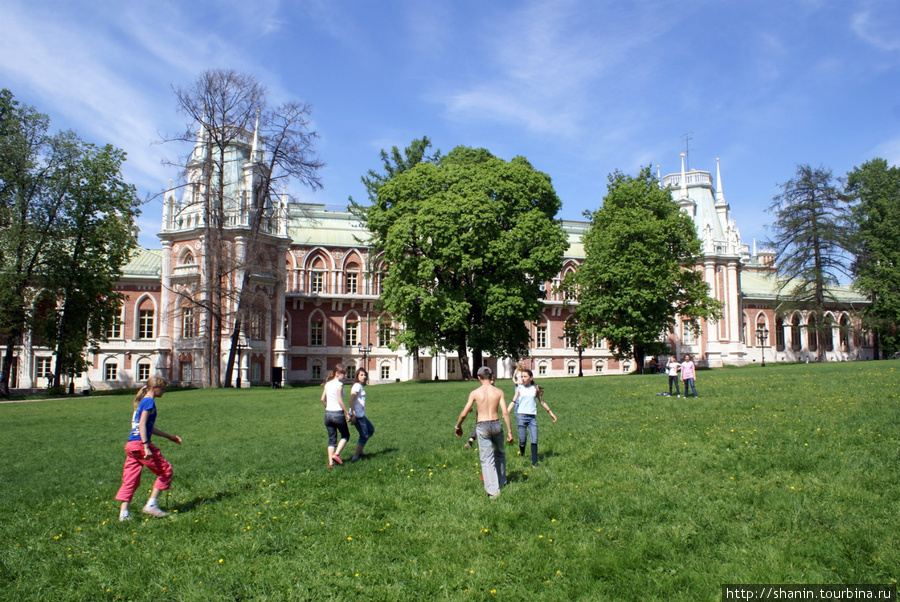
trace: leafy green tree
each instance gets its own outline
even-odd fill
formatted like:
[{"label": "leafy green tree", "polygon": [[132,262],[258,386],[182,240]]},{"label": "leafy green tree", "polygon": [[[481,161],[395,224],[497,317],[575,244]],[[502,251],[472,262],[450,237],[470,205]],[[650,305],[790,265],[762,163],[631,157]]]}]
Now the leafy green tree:
[{"label": "leafy green tree", "polygon": [[505,162],[484,149],[458,147],[437,162],[421,161],[378,183],[374,202],[360,215],[370,234],[374,254],[381,256],[386,266],[380,304],[405,326],[397,339],[408,347],[458,351],[463,378],[471,378],[467,352],[471,347],[477,365],[484,351],[501,357],[519,357],[527,353],[530,335],[526,322],[537,320],[542,311],[540,284],[557,273],[567,244],[565,233],[555,217],[561,205],[548,176],[533,168],[523,156]]},{"label": "leafy green tree", "polygon": [[871,304],[862,310],[863,319],[875,334],[875,358],[879,358],[880,352],[891,353],[900,351],[900,168],[888,165],[887,160],[876,158],[856,168],[848,174],[846,191],[857,201],[853,208],[853,219],[855,226],[855,259],[851,268],[855,276],[854,287],[869,297]]},{"label": "leafy green tree", "polygon": [[5,349],[0,368],[0,396],[8,396],[14,350],[23,340],[24,335],[32,328],[34,291],[45,248],[56,240],[54,226],[61,210],[68,183],[66,168],[77,157],[77,138],[70,132],[49,135],[49,118],[32,107],[20,105],[8,89],[0,90],[0,333]]},{"label": "leafy green tree", "polygon": [[[435,150],[432,154],[427,154],[432,145],[431,141],[426,135],[419,139],[415,139],[401,152],[397,146],[393,146],[390,153],[382,149],[380,153],[380,158],[382,163],[383,173],[379,173],[374,170],[370,170],[360,178],[366,189],[368,199],[370,204],[375,204],[377,200],[377,192],[381,185],[400,174],[423,162],[437,164],[441,156],[440,150]],[[419,378],[418,370],[420,346],[417,341],[411,339],[406,341],[410,353],[413,357],[414,380]],[[365,224],[367,207],[359,204],[350,196],[349,201],[349,210],[356,217]],[[414,315],[409,317],[410,321],[417,321]]]},{"label": "leafy green tree", "polygon": [[[832,288],[839,283],[840,277],[849,277],[849,254],[852,247],[852,232],[848,199],[830,171],[823,167],[813,168],[808,165],[798,165],[795,177],[780,186],[782,192],[774,197],[768,210],[776,217],[772,228],[775,236],[767,243],[775,250],[779,291],[778,313],[785,315],[799,309],[815,312],[817,319],[808,326],[808,336],[821,339],[825,331],[833,327],[824,317],[827,303],[837,301]],[[823,360],[825,350],[823,345],[817,345],[817,360]]]},{"label": "leafy green tree", "polygon": [[[0,370],[0,395],[8,395],[13,353],[29,330],[45,334],[57,350],[57,375],[75,371],[82,362],[88,327],[96,328],[110,320],[118,311],[120,300],[115,291],[116,278],[106,278],[104,270],[115,272],[125,263],[122,257],[131,249],[128,239],[98,240],[90,251],[78,240],[101,239],[112,232],[93,226],[98,222],[116,223],[130,233],[135,205],[132,189],[120,181],[119,168],[125,154],[108,146],[100,151],[82,141],[72,132],[49,133],[49,118],[30,107],[20,105],[7,89],[0,92],[0,333],[5,349]],[[121,197],[122,202],[114,207],[103,199],[111,196]],[[79,287],[93,290],[89,297],[79,297]],[[48,310],[37,314],[33,309],[39,305]],[[102,216],[107,211],[119,211],[116,215]],[[88,313],[87,319],[73,316]],[[81,281],[66,281],[77,276]]]},{"label": "leafy green tree", "polygon": [[637,372],[642,373],[645,358],[668,350],[660,335],[675,328],[677,314],[695,323],[699,319],[719,319],[721,303],[709,296],[709,288],[696,266],[702,251],[692,218],[680,210],[667,189],[663,189],[649,168],[643,168],[635,178],[616,171],[609,176],[608,191],[601,208],[588,215],[591,223],[584,235],[585,259],[578,271],[567,278],[564,287],[574,289],[577,300],[575,316],[582,332],[592,339],[606,338],[616,359],[634,357]]},{"label": "leafy green tree", "polygon": [[91,145],[83,145],[81,158],[70,166],[71,187],[64,200],[63,210],[55,223],[58,242],[45,248],[41,278],[41,295],[58,310],[47,314],[45,322],[36,324],[36,330],[41,331],[47,344],[55,348],[55,366],[50,386],[59,388],[63,375],[73,375],[88,369],[84,349],[103,341],[119,312],[124,297],[115,290],[123,269],[137,245],[133,227],[139,204],[134,188],[121,179],[121,169],[126,153],[109,145],[99,149]]}]

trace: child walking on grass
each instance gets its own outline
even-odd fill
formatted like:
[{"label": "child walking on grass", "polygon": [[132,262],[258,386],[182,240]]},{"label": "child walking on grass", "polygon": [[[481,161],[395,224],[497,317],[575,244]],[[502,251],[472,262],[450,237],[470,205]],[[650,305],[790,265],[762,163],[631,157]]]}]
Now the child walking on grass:
[{"label": "child walking on grass", "polygon": [[557,418],[543,399],[542,390],[533,381],[533,374],[529,369],[522,370],[521,384],[517,387],[513,400],[509,405],[508,411],[515,409],[518,434],[519,450],[519,455],[525,455],[526,439],[531,438],[531,452],[532,466],[538,466],[538,433],[536,416],[537,400],[546,409],[555,424]]},{"label": "child walking on grass", "polygon": [[351,422],[353,423],[359,435],[352,461],[358,460],[363,454],[364,447],[369,438],[373,435],[376,430],[366,415],[366,395],[365,386],[369,381],[369,375],[366,369],[359,369],[356,374],[356,380],[351,388],[350,401],[352,412]]},{"label": "child walking on grass", "polygon": [[168,382],[158,377],[150,377],[146,384],[137,394],[133,402],[134,409],[131,430],[125,447],[126,459],[124,464],[122,485],[114,499],[121,501],[119,520],[124,522],[131,519],[129,506],[135,492],[140,483],[142,468],[146,466],[157,476],[151,495],[142,512],[155,517],[164,517],[168,514],[158,507],[158,498],[161,491],[169,489],[173,473],[171,465],[162,455],[159,449],[151,441],[151,434],[164,437],[180,445],[182,441],[180,437],[171,435],[155,428],[157,413],[155,398],[162,397]]},{"label": "child walking on grass", "polygon": [[[346,369],[343,364],[337,363],[332,369],[323,386],[321,401],[325,407],[325,424],[329,437],[327,466],[331,468],[336,463],[343,466],[343,462],[340,456],[341,452],[349,440],[349,429],[347,425],[350,419],[350,414],[343,400],[343,380],[346,376]],[[337,436],[339,431],[341,437],[339,441]]]}]

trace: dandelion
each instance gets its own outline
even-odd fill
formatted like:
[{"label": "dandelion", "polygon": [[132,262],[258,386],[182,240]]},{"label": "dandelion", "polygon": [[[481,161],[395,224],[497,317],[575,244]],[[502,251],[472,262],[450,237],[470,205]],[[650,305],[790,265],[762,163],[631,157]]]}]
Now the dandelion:
[{"label": "dandelion", "polygon": [[220,564],[224,563],[224,559],[222,558],[221,557],[218,561],[219,565]]}]

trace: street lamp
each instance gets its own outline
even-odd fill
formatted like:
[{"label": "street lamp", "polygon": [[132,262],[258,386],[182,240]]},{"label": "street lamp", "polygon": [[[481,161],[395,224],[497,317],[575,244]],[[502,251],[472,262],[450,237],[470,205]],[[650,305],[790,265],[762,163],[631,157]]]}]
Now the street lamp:
[{"label": "street lamp", "polygon": [[765,367],[765,350],[767,342],[769,331],[763,325],[759,325],[756,331],[757,342],[761,348],[762,352],[762,358],[761,367]]},{"label": "street lamp", "polygon": [[239,389],[241,388],[242,376],[242,365],[241,360],[242,350],[246,348],[247,346],[243,341],[239,339],[236,345],[237,353],[237,367],[236,388]]},{"label": "street lamp", "polygon": [[372,351],[372,344],[370,343],[364,346],[361,342],[358,346],[358,350],[363,356],[363,365],[364,369],[368,372],[367,358],[369,353]]}]

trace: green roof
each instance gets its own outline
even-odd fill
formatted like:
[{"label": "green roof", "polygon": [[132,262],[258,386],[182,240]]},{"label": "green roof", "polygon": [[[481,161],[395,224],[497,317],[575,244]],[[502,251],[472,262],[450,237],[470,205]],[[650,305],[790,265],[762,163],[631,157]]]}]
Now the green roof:
[{"label": "green roof", "polygon": [[[745,300],[774,300],[777,296],[779,288],[774,274],[744,270],[741,273],[741,294]],[[828,290],[838,302],[856,304],[868,304],[868,299],[848,286],[840,285],[827,288]]]},{"label": "green roof", "polygon": [[123,277],[128,278],[134,278],[153,277],[157,278],[161,275],[162,259],[162,249],[152,249],[138,248],[134,253],[129,261],[123,268]]}]

